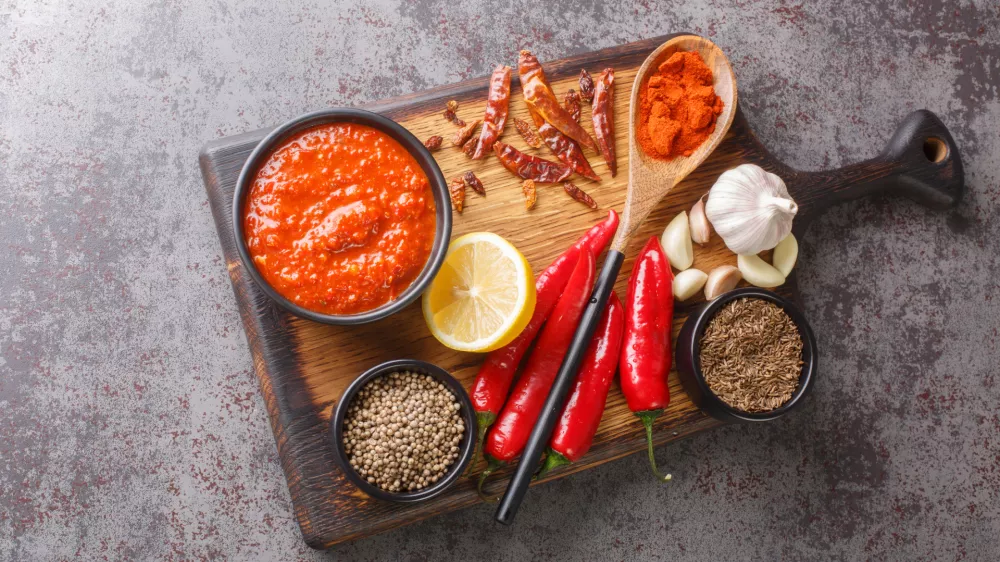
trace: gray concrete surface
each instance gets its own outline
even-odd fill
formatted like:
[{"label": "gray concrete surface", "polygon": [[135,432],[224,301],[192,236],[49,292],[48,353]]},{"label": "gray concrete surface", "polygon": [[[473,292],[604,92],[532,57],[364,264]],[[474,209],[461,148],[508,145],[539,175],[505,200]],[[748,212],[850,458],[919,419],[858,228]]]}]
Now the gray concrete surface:
[{"label": "gray concrete surface", "polygon": [[[410,559],[803,560],[807,559],[992,560],[1000,559],[1000,396],[998,332],[1000,321],[1000,9],[996,2],[877,2],[642,2],[349,1],[337,3],[257,1],[0,0],[0,481],[0,560],[113,559]],[[928,107],[950,126],[967,162],[968,198],[955,212],[931,212],[903,200],[881,199],[851,204],[828,213],[802,243],[801,284],[805,305],[821,344],[821,377],[806,407],[787,420],[761,427],[727,427],[657,451],[676,478],[668,487],[650,481],[645,458],[637,456],[535,490],[513,529],[494,526],[491,507],[475,508],[319,553],[304,547],[297,529],[198,171],[196,153],[206,140],[274,124],[311,109],[364,102],[486,74],[497,61],[512,62],[519,47],[530,47],[544,60],[680,30],[702,32],[724,47],[734,62],[746,114],[766,144],[789,163],[814,170],[873,156],[906,112]]]}]

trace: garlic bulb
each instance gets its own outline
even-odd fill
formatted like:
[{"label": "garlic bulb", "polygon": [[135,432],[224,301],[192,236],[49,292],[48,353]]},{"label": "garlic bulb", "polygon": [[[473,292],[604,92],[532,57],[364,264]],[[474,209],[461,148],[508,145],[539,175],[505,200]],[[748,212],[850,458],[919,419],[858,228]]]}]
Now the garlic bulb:
[{"label": "garlic bulb", "polygon": [[798,249],[797,241],[793,234],[788,234],[774,249],[772,260],[772,265],[786,277],[788,276],[794,267],[797,259]]},{"label": "garlic bulb", "polygon": [[672,284],[672,289],[674,298],[679,301],[683,301],[689,299],[701,289],[706,283],[708,276],[703,272],[697,269],[687,269],[677,274],[674,278]]},{"label": "garlic bulb", "polygon": [[724,265],[714,268],[708,275],[705,286],[705,299],[710,301],[727,292],[734,289],[742,278],[742,275],[739,269],[730,265]]},{"label": "garlic bulb", "polygon": [[672,266],[681,271],[688,269],[694,261],[692,240],[690,234],[687,213],[682,211],[666,227],[661,237],[661,244]]},{"label": "garlic bulb", "polygon": [[756,255],[738,255],[737,258],[738,267],[745,280],[751,284],[759,287],[768,288],[776,287],[785,283],[785,276],[775,268]]},{"label": "garlic bulb", "polygon": [[743,164],[722,174],[710,190],[706,207],[706,215],[717,233],[722,237],[727,247],[738,255],[750,255],[774,248],[791,231],[792,221],[798,209],[797,205],[790,197],[783,181],[777,175],[772,174],[753,164]]},{"label": "garlic bulb", "polygon": [[707,243],[710,237],[710,226],[705,211],[704,195],[692,208],[689,215],[691,237],[694,242],[700,245]]}]

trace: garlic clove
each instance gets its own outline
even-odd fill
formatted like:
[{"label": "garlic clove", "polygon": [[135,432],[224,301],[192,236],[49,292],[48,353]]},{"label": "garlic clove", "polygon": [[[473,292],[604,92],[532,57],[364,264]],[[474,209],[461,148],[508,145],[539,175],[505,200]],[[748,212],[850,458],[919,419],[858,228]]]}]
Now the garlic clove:
[{"label": "garlic clove", "polygon": [[692,208],[689,216],[690,230],[692,241],[702,246],[709,241],[711,229],[705,210],[704,195]]},{"label": "garlic clove", "polygon": [[782,285],[785,281],[785,276],[778,270],[755,254],[749,255],[738,255],[737,261],[739,269],[744,278],[751,284],[759,287],[768,288],[776,287]]},{"label": "garlic clove", "polygon": [[694,261],[692,240],[690,233],[687,213],[682,211],[666,227],[661,237],[661,244],[672,266],[680,271],[688,269]]},{"label": "garlic clove", "polygon": [[725,293],[734,289],[742,278],[742,274],[738,268],[730,265],[725,265],[714,268],[708,275],[705,285],[705,298],[710,301]]},{"label": "garlic clove", "polygon": [[749,255],[773,248],[791,231],[792,223],[799,207],[791,198],[783,181],[780,177],[752,164],[743,164],[722,174],[710,190],[705,206],[706,216],[714,229],[722,238],[728,248],[738,255]]},{"label": "garlic clove", "polygon": [[772,265],[786,277],[790,274],[796,263],[798,252],[798,246],[797,241],[793,234],[788,234],[774,249],[772,260]]},{"label": "garlic clove", "polygon": [[709,276],[698,269],[688,269],[679,273],[675,276],[672,284],[673,294],[674,298],[680,301],[684,301],[690,298],[700,290],[705,284]]}]

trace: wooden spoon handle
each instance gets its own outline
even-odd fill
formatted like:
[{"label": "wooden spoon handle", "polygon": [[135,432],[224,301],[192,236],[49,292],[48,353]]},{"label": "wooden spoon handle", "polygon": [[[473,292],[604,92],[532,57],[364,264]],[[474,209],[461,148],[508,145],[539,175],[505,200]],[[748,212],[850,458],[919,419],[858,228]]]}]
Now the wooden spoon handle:
[{"label": "wooden spoon handle", "polygon": [[801,209],[800,217],[806,220],[796,220],[797,229],[803,228],[821,212],[833,205],[866,196],[884,192],[902,195],[930,208],[945,209],[956,206],[965,192],[964,173],[959,150],[947,128],[934,113],[927,110],[917,110],[908,115],[898,127],[885,149],[875,158],[834,170],[813,172],[793,171],[786,181]]},{"label": "wooden spoon handle", "polygon": [[517,468],[496,510],[495,520],[506,525],[511,524],[524,497],[554,428],[562,412],[567,395],[576,377],[578,369],[602,314],[624,260],[624,254],[609,249],[602,269],[561,366],[541,412],[519,461]]}]

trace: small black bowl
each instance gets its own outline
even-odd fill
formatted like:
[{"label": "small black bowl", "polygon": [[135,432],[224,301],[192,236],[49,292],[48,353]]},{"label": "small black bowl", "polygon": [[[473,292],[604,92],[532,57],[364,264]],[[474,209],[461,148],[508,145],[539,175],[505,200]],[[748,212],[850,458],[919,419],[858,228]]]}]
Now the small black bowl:
[{"label": "small black bowl", "polygon": [[[383,319],[413,303],[431,282],[443,263],[450,240],[452,227],[452,209],[446,181],[434,158],[422,142],[402,126],[390,119],[372,112],[350,108],[334,108],[309,113],[291,120],[273,130],[257,145],[244,164],[235,187],[232,221],[235,243],[245,270],[260,288],[272,299],[294,315],[321,323],[336,325],[359,325]],[[355,123],[369,126],[387,134],[402,145],[416,160],[427,177],[433,194],[436,208],[435,235],[432,250],[422,270],[410,286],[395,299],[369,311],[347,315],[327,314],[310,310],[293,303],[273,289],[258,271],[249,254],[243,224],[245,202],[261,164],[273,151],[290,137],[312,127],[329,123]]]},{"label": "small black bowl", "polygon": [[[383,500],[404,503],[412,503],[428,499],[442,493],[462,475],[472,458],[475,446],[476,422],[472,404],[468,394],[461,384],[445,370],[435,365],[423,361],[407,359],[401,359],[382,363],[370,369],[352,382],[341,396],[331,420],[331,436],[339,463],[347,478],[369,496]],[[452,391],[460,405],[460,411],[465,427],[465,431],[459,446],[459,456],[444,476],[432,485],[412,492],[394,493],[382,489],[368,482],[351,466],[342,444],[343,426],[349,405],[355,396],[367,383],[376,378],[397,371],[410,371],[429,375],[442,382]]]},{"label": "small black bowl", "polygon": [[[692,311],[683,326],[678,337],[675,354],[679,376],[683,387],[696,405],[711,416],[722,421],[748,423],[774,420],[784,415],[801,403],[812,385],[817,366],[817,346],[815,337],[802,312],[795,304],[771,291],[750,287],[728,292]],[[699,343],[709,323],[719,309],[731,302],[741,298],[754,298],[769,301],[781,307],[797,326],[803,342],[802,358],[803,364],[798,387],[789,400],[781,406],[768,412],[748,413],[729,406],[713,393],[706,382],[701,371]]]}]

